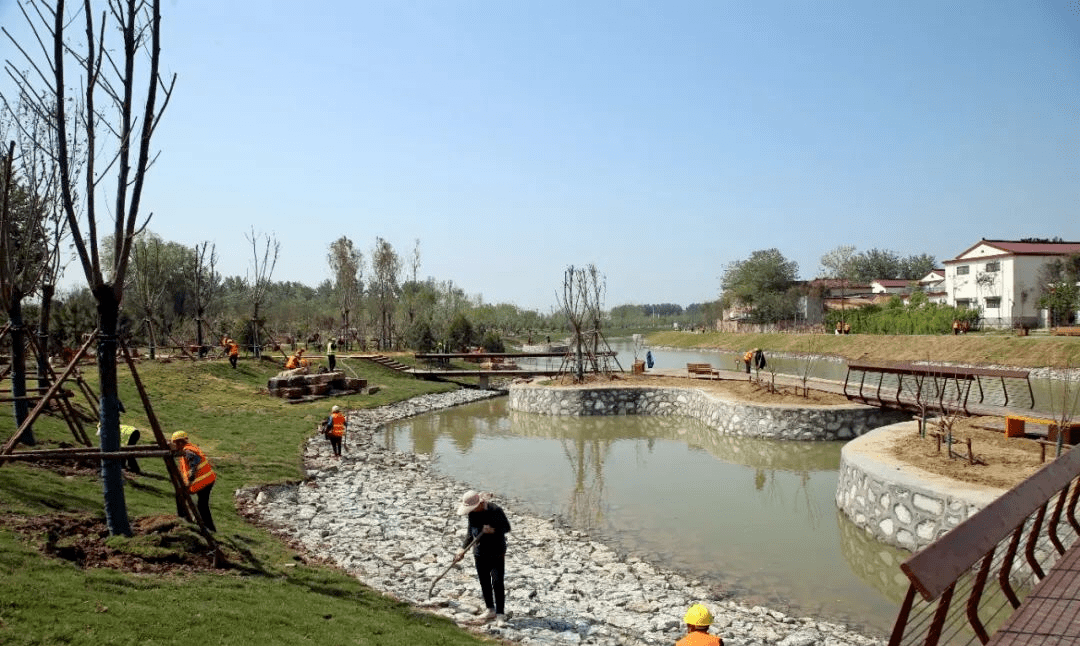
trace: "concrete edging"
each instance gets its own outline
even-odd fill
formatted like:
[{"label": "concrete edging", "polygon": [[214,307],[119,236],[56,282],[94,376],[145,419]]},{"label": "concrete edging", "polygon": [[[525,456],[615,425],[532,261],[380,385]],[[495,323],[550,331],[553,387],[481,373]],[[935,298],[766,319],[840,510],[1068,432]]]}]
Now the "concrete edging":
[{"label": "concrete edging", "polygon": [[892,436],[898,433],[918,433],[917,421],[908,421],[878,428],[848,443],[842,448],[836,495],[837,506],[855,525],[868,532],[881,542],[915,552],[928,545],[1003,494],[1005,489],[973,485],[922,470],[893,458],[888,451]]},{"label": "concrete edging", "polygon": [[729,399],[689,387],[574,387],[542,386],[531,384],[511,384],[508,394],[508,409],[550,415],[584,416],[603,415],[683,415],[696,419],[722,434],[777,440],[846,440],[859,436],[873,429],[906,417],[904,414],[859,404],[820,406],[766,405]]}]

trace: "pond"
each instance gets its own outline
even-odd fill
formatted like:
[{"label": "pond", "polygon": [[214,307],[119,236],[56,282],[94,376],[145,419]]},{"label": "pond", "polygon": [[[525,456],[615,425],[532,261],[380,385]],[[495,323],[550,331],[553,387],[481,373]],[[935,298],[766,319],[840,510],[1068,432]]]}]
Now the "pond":
[{"label": "pond", "polygon": [[686,572],[739,601],[837,621],[878,634],[888,633],[907,584],[898,567],[907,553],[876,542],[838,513],[834,502],[841,442],[780,442],[720,436],[695,420],[678,417],[552,417],[506,410],[504,397],[399,421],[383,428],[381,440],[397,449],[430,454],[438,471],[503,499],[512,518],[515,508],[545,517],[554,515],[626,553],[638,555],[662,566]]}]

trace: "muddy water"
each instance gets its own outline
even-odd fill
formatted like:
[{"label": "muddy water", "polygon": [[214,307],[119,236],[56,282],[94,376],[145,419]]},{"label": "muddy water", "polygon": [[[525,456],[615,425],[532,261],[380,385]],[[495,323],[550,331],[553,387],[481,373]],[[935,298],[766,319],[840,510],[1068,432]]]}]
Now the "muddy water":
[{"label": "muddy water", "polygon": [[554,417],[506,411],[504,397],[401,421],[384,429],[382,441],[399,449],[431,454],[439,471],[541,515],[556,515],[629,553],[641,555],[661,565],[692,573],[736,599],[843,622],[884,634],[889,629],[906,586],[897,566],[907,554],[872,540],[837,513],[834,500],[841,443],[776,442],[719,436],[692,419],[649,417]]}]

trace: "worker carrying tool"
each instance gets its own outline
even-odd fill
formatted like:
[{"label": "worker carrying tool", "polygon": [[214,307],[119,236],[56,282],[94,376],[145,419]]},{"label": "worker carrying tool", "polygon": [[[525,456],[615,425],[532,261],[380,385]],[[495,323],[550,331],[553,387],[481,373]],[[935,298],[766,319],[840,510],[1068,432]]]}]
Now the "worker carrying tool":
[{"label": "worker carrying tool", "polygon": [[687,634],[677,642],[675,646],[723,646],[724,642],[720,637],[707,633],[713,620],[711,613],[704,605],[699,603],[690,607],[686,613],[683,621],[686,626]]},{"label": "worker carrying tool", "polygon": [[455,563],[463,558],[466,550],[471,544],[474,557],[475,566],[486,608],[479,620],[484,621],[496,620],[505,622],[505,593],[504,588],[505,556],[507,544],[506,535],[511,529],[509,521],[501,508],[490,500],[490,495],[469,490],[465,493],[457,509],[457,515],[468,515],[467,534],[462,550],[455,556]]}]

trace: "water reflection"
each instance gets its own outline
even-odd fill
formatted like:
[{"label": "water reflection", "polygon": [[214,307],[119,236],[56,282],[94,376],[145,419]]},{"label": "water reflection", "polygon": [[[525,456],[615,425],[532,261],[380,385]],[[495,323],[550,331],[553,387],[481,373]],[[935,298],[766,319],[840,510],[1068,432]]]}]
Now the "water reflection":
[{"label": "water reflection", "polygon": [[874,542],[858,543],[858,535],[846,536],[834,503],[841,444],[821,442],[779,442],[719,435],[693,419],[673,417],[556,417],[505,411],[505,400],[500,398],[397,422],[381,431],[384,442],[399,449],[432,454],[437,469],[471,486],[491,490],[538,515],[557,515],[622,550],[678,570],[687,571],[741,600],[834,619],[880,631],[888,630],[897,608],[890,587],[878,587],[882,574],[865,563],[850,564],[848,558],[881,560],[881,547]]}]

